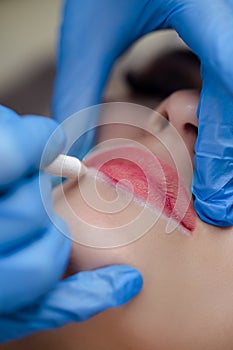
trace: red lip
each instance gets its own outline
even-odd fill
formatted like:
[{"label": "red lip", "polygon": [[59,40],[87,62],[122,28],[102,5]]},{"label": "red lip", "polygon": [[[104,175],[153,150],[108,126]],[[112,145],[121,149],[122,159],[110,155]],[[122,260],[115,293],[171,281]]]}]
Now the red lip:
[{"label": "red lip", "polygon": [[184,185],[180,179],[177,172],[166,163],[150,152],[136,147],[129,146],[106,150],[90,156],[85,160],[85,164],[90,167],[97,169],[110,179],[115,184],[123,180],[127,180],[127,182],[124,181],[124,187],[131,192],[133,191],[134,195],[154,206],[163,212],[168,217],[173,219],[183,227],[192,233],[195,227],[196,216],[187,191]]}]

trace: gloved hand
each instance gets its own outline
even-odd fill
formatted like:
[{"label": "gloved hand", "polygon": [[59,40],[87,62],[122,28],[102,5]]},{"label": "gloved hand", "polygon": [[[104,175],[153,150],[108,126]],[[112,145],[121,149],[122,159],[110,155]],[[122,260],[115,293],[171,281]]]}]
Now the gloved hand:
[{"label": "gloved hand", "polygon": [[[55,118],[60,122],[70,115],[83,108],[99,103],[101,99],[101,95],[110,71],[117,57],[141,36],[157,29],[174,28],[201,60],[204,84],[200,102],[199,115],[199,122],[200,126],[196,148],[196,166],[193,187],[193,192],[195,196],[195,208],[202,219],[215,225],[233,226],[233,192],[232,188],[233,168],[233,135],[232,124],[233,120],[231,111],[233,94],[233,68],[232,64],[233,48],[232,40],[233,30],[233,3],[229,0],[126,0],[100,0],[96,1],[88,0],[67,0],[65,5],[63,22],[61,30],[60,47],[58,62],[58,69],[54,95],[53,110]],[[90,133],[88,138],[79,145],[79,157],[83,156],[93,144],[94,133]],[[209,138],[212,133],[213,125],[215,134]],[[86,119],[87,127],[90,121]]]},{"label": "gloved hand", "polygon": [[[62,281],[60,280],[66,268],[69,257],[71,242],[67,225],[53,213],[50,179],[48,175],[42,174],[39,182],[39,168],[42,152],[49,137],[56,127],[56,123],[50,119],[32,116],[21,118],[11,110],[0,106],[0,138],[1,142],[0,155],[1,170],[0,175],[0,318],[0,342],[16,339],[44,329],[59,327],[71,322],[84,320],[107,308],[123,304],[139,292],[142,285],[142,279],[138,272],[127,266],[113,266],[96,271],[80,273]],[[62,151],[65,141],[62,131],[50,147],[46,166]],[[46,191],[47,209],[51,208],[50,218],[43,205],[40,190]],[[63,232],[67,232],[67,237],[58,230],[50,221],[53,216],[54,223],[58,223]]]}]

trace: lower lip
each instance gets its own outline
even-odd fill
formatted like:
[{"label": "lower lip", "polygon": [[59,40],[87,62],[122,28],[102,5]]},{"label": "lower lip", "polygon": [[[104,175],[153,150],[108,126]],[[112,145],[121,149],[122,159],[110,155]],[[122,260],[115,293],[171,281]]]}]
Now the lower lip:
[{"label": "lower lip", "polygon": [[163,161],[151,153],[142,149],[134,147],[123,147],[102,151],[90,156],[85,160],[85,164],[89,167],[94,168],[107,176],[115,185],[124,179],[124,188],[132,193],[137,197],[150,204],[163,212],[166,216],[175,220],[180,225],[191,233],[195,230],[196,222],[196,214],[190,201],[190,197],[184,185],[180,179],[176,171]]}]

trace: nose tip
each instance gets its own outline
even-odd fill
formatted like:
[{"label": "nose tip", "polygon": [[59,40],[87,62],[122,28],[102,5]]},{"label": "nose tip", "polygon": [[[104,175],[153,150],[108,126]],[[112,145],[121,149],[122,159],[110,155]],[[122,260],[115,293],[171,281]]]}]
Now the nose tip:
[{"label": "nose tip", "polygon": [[180,135],[183,139],[187,147],[192,155],[194,154],[194,145],[197,137],[198,125],[198,121],[196,113],[198,105],[199,97],[198,91],[192,90],[185,90],[176,92],[171,95],[158,106],[157,111],[167,119],[176,129]]},{"label": "nose tip", "polygon": [[185,90],[176,92],[171,95],[158,106],[157,111],[165,117],[175,127],[182,137],[191,132],[197,133],[198,124],[198,120],[196,114],[199,98],[199,93],[194,90]]}]

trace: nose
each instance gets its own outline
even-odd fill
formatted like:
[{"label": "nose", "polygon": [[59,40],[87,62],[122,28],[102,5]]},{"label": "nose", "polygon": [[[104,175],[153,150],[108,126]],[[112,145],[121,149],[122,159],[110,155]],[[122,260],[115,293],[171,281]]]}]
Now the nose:
[{"label": "nose", "polygon": [[196,114],[199,98],[199,93],[194,90],[182,90],[184,91],[179,91],[172,94],[159,105],[156,110],[158,112],[168,120],[176,129],[180,135],[183,139],[189,152],[192,157],[194,153],[194,146],[196,141],[198,130],[198,120]]}]

